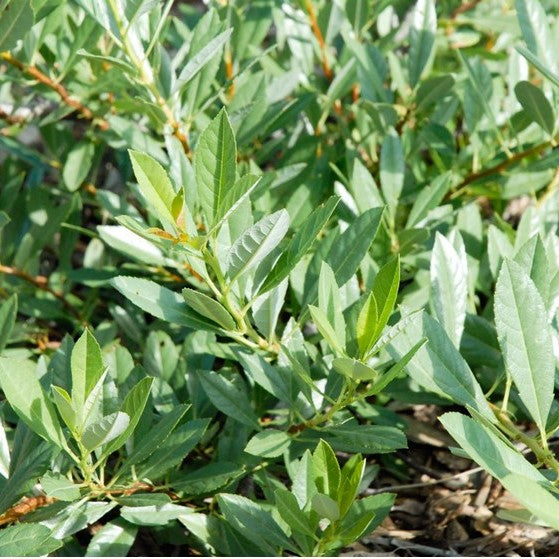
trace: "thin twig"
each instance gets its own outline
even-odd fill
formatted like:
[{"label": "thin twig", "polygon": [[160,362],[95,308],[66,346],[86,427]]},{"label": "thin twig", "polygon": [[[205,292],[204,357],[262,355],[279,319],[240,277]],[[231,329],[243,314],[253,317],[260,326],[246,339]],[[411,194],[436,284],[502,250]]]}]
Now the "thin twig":
[{"label": "thin twig", "polygon": [[481,467],[478,467],[438,479],[425,482],[422,482],[385,487],[374,489],[367,489],[365,492],[366,495],[374,495],[389,492],[398,492],[406,490],[415,489],[436,485],[443,484],[446,482],[454,480],[464,476],[468,477],[485,470]]},{"label": "thin twig", "polygon": [[455,193],[472,183],[491,175],[498,174],[505,170],[512,164],[532,155],[536,155],[545,149],[553,145],[551,141],[547,141],[517,153],[497,164],[489,168],[471,174],[465,178],[462,182],[457,185]]},{"label": "thin twig", "polygon": [[17,277],[24,280],[42,290],[49,293],[61,302],[65,308],[73,314],[77,318],[81,318],[78,310],[66,300],[63,294],[51,288],[48,284],[48,279],[44,276],[34,276],[26,272],[15,267],[7,266],[0,264],[0,273]]},{"label": "thin twig", "polygon": [[73,98],[62,84],[55,81],[33,65],[28,66],[16,58],[9,52],[1,52],[0,59],[5,61],[25,74],[30,76],[46,86],[56,92],[65,104],[80,114],[85,119],[93,122],[102,130],[107,130],[109,127],[109,122],[101,118],[96,118],[91,110],[79,101]]},{"label": "thin twig", "polygon": [[324,73],[329,82],[333,80],[333,74],[327,58],[326,45],[321,31],[319,26],[314,8],[312,4],[312,0],[306,0],[305,4],[309,17],[312,30],[319,44]]}]

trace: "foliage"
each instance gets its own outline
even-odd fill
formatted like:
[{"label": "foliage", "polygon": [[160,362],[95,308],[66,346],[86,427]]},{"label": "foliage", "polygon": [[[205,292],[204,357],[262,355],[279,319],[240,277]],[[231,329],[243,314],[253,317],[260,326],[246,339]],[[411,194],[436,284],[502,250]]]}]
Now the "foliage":
[{"label": "foliage", "polygon": [[[390,466],[394,451],[406,448],[405,424],[396,410],[416,402],[455,407],[439,419],[465,454],[499,480],[537,521],[559,529],[559,463],[553,451],[559,426],[559,403],[554,395],[559,347],[559,280],[557,116],[559,61],[551,39],[559,23],[553,2],[520,0],[504,14],[502,2],[311,0],[210,1],[205,4],[135,0],[6,0],[0,3],[0,120],[0,257],[0,520],[1,554],[125,555],[148,536],[160,545],[180,545],[209,555],[332,555],[374,530],[390,512],[394,494],[365,495],[380,466]],[[85,530],[95,522],[102,526],[92,538]]]}]

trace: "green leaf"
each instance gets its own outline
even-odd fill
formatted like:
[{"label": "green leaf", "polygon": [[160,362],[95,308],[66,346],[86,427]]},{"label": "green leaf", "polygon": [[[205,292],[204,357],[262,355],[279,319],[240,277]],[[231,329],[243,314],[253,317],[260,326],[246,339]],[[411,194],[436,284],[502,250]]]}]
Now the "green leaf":
[{"label": "green leaf", "polygon": [[86,178],[92,165],[95,148],[94,144],[89,141],[82,141],[72,148],[68,154],[62,172],[62,176],[67,189],[71,192],[78,190]]},{"label": "green leaf", "polygon": [[72,432],[76,427],[76,414],[69,394],[62,388],[55,385],[51,386],[53,393],[54,401],[59,413],[67,426],[69,427]]},{"label": "green leaf", "polygon": [[295,233],[262,285],[259,290],[259,295],[279,285],[289,274],[299,261],[310,248],[318,234],[328,221],[339,201],[339,197],[331,196],[326,203],[318,207],[302,224],[299,230]]},{"label": "green leaf", "polygon": [[400,277],[400,268],[399,255],[380,269],[375,278],[371,292],[367,298],[359,314],[357,321],[357,339],[360,356],[364,358],[369,354],[375,343],[380,337],[388,321],[393,310],[398,292]]},{"label": "green leaf", "polygon": [[351,379],[358,381],[358,382],[372,380],[378,378],[378,372],[374,369],[365,364],[360,361],[354,359],[342,357],[343,358],[337,358],[332,361],[333,368],[339,373]]},{"label": "green leaf", "polygon": [[436,318],[443,327],[455,346],[459,348],[465,321],[468,290],[467,282],[468,278],[466,255],[463,243],[461,245],[462,251],[456,250],[449,240],[437,232],[431,258],[430,274],[431,280],[431,300],[435,313]]},{"label": "green leaf", "polygon": [[217,500],[220,510],[229,524],[242,535],[253,541],[255,532],[259,534],[258,542],[258,546],[270,554],[276,556],[281,548],[292,549],[293,547],[283,531],[268,511],[258,504],[243,496],[223,493],[217,496]]},{"label": "green leaf", "polygon": [[334,351],[337,354],[343,355],[344,351],[342,344],[344,340],[342,339],[338,339],[337,334],[324,313],[321,309],[312,305],[308,306],[313,321],[322,335],[329,345]]},{"label": "green leaf", "polygon": [[495,319],[498,337],[506,367],[519,391],[520,398],[541,431],[545,431],[546,424],[553,399],[555,364],[552,348],[552,339],[542,299],[534,283],[523,269],[516,262],[505,261],[501,269],[495,290]]},{"label": "green leaf", "polygon": [[199,198],[202,208],[208,222],[212,226],[229,208],[225,207],[224,202],[225,193],[232,188],[236,181],[236,146],[234,134],[225,109],[222,109],[216,117],[201,134],[196,147],[194,164]]},{"label": "green leaf", "polygon": [[555,127],[555,115],[552,106],[540,88],[537,87],[527,81],[520,81],[515,86],[515,93],[518,100],[528,116],[550,135],[553,135]]},{"label": "green leaf", "polygon": [[550,489],[532,479],[516,473],[511,473],[504,477],[500,480],[504,487],[517,498],[519,502],[525,506],[548,526],[559,530],[559,499]]},{"label": "green leaf", "polygon": [[520,53],[530,62],[549,80],[556,86],[559,87],[559,75],[555,72],[549,67],[539,58],[529,50],[522,46],[516,46],[516,50]]},{"label": "green leaf", "polygon": [[151,456],[165,441],[175,428],[184,415],[191,406],[190,404],[181,404],[165,415],[153,426],[153,433],[157,433],[156,437],[152,436],[151,432],[145,435],[136,442],[134,449],[121,465],[119,471],[124,471],[133,465],[142,462]]},{"label": "green leaf", "polygon": [[74,410],[78,413],[83,406],[90,393],[102,375],[104,370],[101,350],[97,341],[91,332],[87,328],[75,344],[71,356],[72,386],[72,399]]},{"label": "green leaf", "polygon": [[286,210],[281,210],[263,218],[254,225],[246,230],[233,244],[228,255],[227,274],[231,279],[231,283],[235,282],[239,277],[252,268],[256,266],[276,247],[286,234],[289,226],[289,215]]},{"label": "green leaf", "polygon": [[457,412],[452,412],[441,415],[440,420],[444,427],[469,456],[473,460],[485,469],[494,477],[501,480],[511,473],[516,473],[537,482],[543,482],[547,480],[519,451],[508,444],[495,434],[484,424]]},{"label": "green leaf", "polygon": [[442,201],[451,186],[451,176],[449,171],[438,176],[428,185],[423,187],[415,199],[407,219],[406,225],[406,229],[410,229],[415,226],[419,225],[429,212],[437,207]]},{"label": "green leaf", "polygon": [[391,129],[382,143],[380,158],[380,175],[381,189],[385,200],[389,208],[392,221],[394,220],[399,198],[404,184],[404,174],[405,168],[403,147],[400,139],[394,129]]},{"label": "green leaf", "polygon": [[169,178],[166,172],[163,168],[157,161],[147,154],[132,150],[128,150],[140,191],[147,203],[148,208],[161,222],[166,231],[173,234],[177,231],[172,209],[173,201],[176,195]]},{"label": "green leaf", "polygon": [[325,260],[329,264],[333,271],[338,285],[341,287],[353,276],[365,257],[375,237],[382,218],[383,208],[372,208],[367,210],[357,217],[342,234],[337,237],[332,246]]},{"label": "green leaf", "polygon": [[395,427],[376,425],[343,424],[333,426],[323,430],[321,434],[335,450],[343,452],[358,452],[366,454],[392,452],[397,449],[406,448],[407,446],[406,438],[403,432]]},{"label": "green leaf", "polygon": [[319,307],[324,314],[328,321],[333,327],[336,337],[342,347],[345,347],[346,337],[346,326],[342,310],[340,292],[334,273],[330,267],[326,262],[322,262],[318,284],[318,297]]},{"label": "green leaf", "polygon": [[9,340],[17,317],[18,299],[17,295],[15,294],[4,301],[0,307],[0,353],[2,352]]},{"label": "green leaf", "polygon": [[438,76],[434,76],[424,80],[419,87],[415,97],[416,109],[417,113],[423,111],[432,105],[440,102],[446,96],[450,93],[455,82],[453,76],[448,74]]},{"label": "green leaf", "polygon": [[41,486],[46,495],[59,500],[71,502],[80,499],[80,488],[67,478],[59,474],[48,473],[40,479]]},{"label": "green leaf", "polygon": [[226,330],[236,330],[236,325],[234,319],[221,303],[202,293],[189,288],[184,288],[182,293],[187,305],[199,314],[211,320],[219,325]]},{"label": "green leaf", "polygon": [[186,86],[214,57],[218,55],[225,44],[231,35],[233,29],[229,28],[212,39],[193,56],[189,58],[189,60],[181,71],[176,81],[173,89],[173,93]]},{"label": "green leaf", "polygon": [[312,499],[312,508],[319,516],[320,519],[325,518],[333,522],[337,521],[340,517],[340,511],[337,502],[329,496],[321,493],[315,494]]},{"label": "green leaf", "polygon": [[142,506],[123,506],[120,513],[122,518],[130,523],[142,526],[163,526],[176,519],[180,516],[191,512],[191,508],[173,503],[164,503],[166,504]]},{"label": "green leaf", "polygon": [[541,59],[552,72],[557,72],[557,57],[555,41],[547,22],[547,13],[539,0],[516,0],[515,4],[518,21],[525,42],[530,52],[535,56]]},{"label": "green leaf", "polygon": [[429,342],[421,347],[407,366],[408,372],[413,379],[426,389],[445,396],[462,405],[470,406],[491,422],[495,422],[494,414],[487,403],[484,393],[468,365],[441,326],[438,322],[426,313],[422,311],[405,323],[403,330],[391,341],[388,351],[396,359],[401,359],[419,342],[426,338]]},{"label": "green leaf", "polygon": [[22,523],[3,528],[0,532],[0,556],[5,557],[29,557],[46,556],[63,545],[62,541],[53,537],[51,529],[46,526],[40,524],[26,523]]},{"label": "green leaf", "polygon": [[243,475],[245,471],[243,466],[229,462],[215,462],[202,467],[185,475],[176,476],[178,478],[171,483],[174,490],[184,492],[189,495],[201,495],[211,493],[230,484],[238,478]]},{"label": "green leaf", "polygon": [[211,401],[220,411],[238,421],[254,429],[260,429],[258,420],[244,391],[238,388],[230,381],[219,374],[212,371],[203,371],[198,373],[198,377],[206,394]]},{"label": "green leaf", "polygon": [[130,418],[126,413],[120,412],[116,412],[102,418],[97,422],[87,427],[81,435],[81,441],[85,448],[90,452],[99,447],[112,441],[123,433],[130,423]]},{"label": "green leaf", "polygon": [[128,416],[130,419],[129,423],[122,433],[106,446],[105,446],[102,453],[106,456],[118,449],[128,440],[133,433],[141,417],[148,399],[153,381],[153,377],[145,377],[134,386],[127,395],[120,411]]},{"label": "green leaf", "polygon": [[261,181],[262,177],[249,174],[238,179],[231,188],[224,193],[221,207],[216,216],[215,221],[208,234],[209,236],[218,231],[222,226],[242,203],[244,203],[256,188]]},{"label": "green leaf", "polygon": [[174,431],[158,446],[157,452],[154,453],[141,463],[136,466],[136,475],[140,478],[146,478],[154,480],[164,476],[173,468],[178,464],[180,464],[192,449],[198,444],[205,432],[209,423],[209,419],[196,419],[187,422],[176,427]]},{"label": "green leaf", "polygon": [[17,44],[18,40],[23,39],[34,23],[34,16],[30,0],[4,0],[0,6],[0,51],[12,50]]},{"label": "green leaf", "polygon": [[36,374],[36,365],[29,361],[10,358],[0,358],[0,385],[10,405],[22,420],[34,431],[48,441],[52,442],[60,448],[66,448],[66,442],[53,405],[42,389]]},{"label": "green leaf", "polygon": [[113,286],[133,303],[150,314],[171,323],[182,325],[197,330],[216,330],[215,324],[189,309],[180,295],[150,280],[126,276],[119,276],[110,281]]},{"label": "green leaf", "polygon": [[337,499],[341,477],[340,468],[334,452],[329,444],[322,439],[317,446],[313,454],[313,466],[314,478],[318,491],[327,495],[333,499]]},{"label": "green leaf", "polygon": [[135,540],[138,528],[123,519],[118,518],[105,524],[94,534],[89,543],[85,555],[87,557],[126,557]]},{"label": "green leaf", "polygon": [[272,394],[281,401],[290,403],[293,399],[291,386],[292,382],[290,373],[285,374],[280,367],[272,365],[261,356],[254,352],[250,353],[236,350],[235,354],[237,358],[242,365],[247,375],[268,392]]},{"label": "green leaf", "polygon": [[344,465],[341,472],[341,483],[338,495],[338,504],[340,508],[340,514],[343,518],[357,497],[359,491],[359,487],[365,471],[366,464],[366,460],[362,459],[361,454],[356,454],[351,457]]},{"label": "green leaf", "polygon": [[415,4],[409,37],[410,43],[410,47],[408,61],[408,68],[410,85],[413,89],[419,80],[424,69],[431,56],[431,54],[435,41],[435,35],[437,27],[437,20],[434,0],[420,0]]},{"label": "green leaf", "polygon": [[296,498],[292,493],[285,489],[277,489],[274,494],[276,506],[279,513],[283,520],[288,524],[292,531],[298,532],[316,539],[315,531],[312,526],[309,518],[303,512],[300,508]]},{"label": "green leaf", "polygon": [[358,316],[356,328],[358,346],[359,348],[359,354],[362,358],[365,356],[374,344],[374,336],[377,329],[378,321],[378,311],[375,296],[373,291],[371,291],[366,300]]},{"label": "green leaf", "polygon": [[244,450],[246,452],[255,456],[270,457],[277,457],[284,453],[289,447],[291,443],[291,437],[285,432],[273,429],[269,429],[260,432],[251,438]]}]

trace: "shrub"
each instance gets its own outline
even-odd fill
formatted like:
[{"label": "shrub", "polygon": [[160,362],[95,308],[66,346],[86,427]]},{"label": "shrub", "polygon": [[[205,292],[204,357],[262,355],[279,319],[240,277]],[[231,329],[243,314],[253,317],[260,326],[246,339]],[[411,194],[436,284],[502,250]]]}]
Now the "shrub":
[{"label": "shrub", "polygon": [[208,2],[207,8],[188,2],[11,0],[0,5],[1,118],[0,305],[0,521],[1,554],[120,555],[147,539],[216,555],[330,555],[374,531],[389,513],[395,494],[364,495],[380,469],[406,446],[406,424],[390,404],[433,403],[445,409],[439,420],[459,446],[452,450],[475,461],[505,486],[526,509],[508,516],[559,528],[558,462],[553,449],[559,421],[559,404],[555,401],[559,267],[556,114],[559,62],[551,42],[558,8],[533,0],[516,0],[515,11],[503,15],[501,3],[313,1]]}]

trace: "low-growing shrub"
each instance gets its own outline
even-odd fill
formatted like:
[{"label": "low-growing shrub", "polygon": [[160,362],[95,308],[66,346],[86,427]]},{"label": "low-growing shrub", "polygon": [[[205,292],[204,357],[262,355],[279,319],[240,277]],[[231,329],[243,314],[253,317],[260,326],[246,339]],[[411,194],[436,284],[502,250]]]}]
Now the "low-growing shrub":
[{"label": "low-growing shrub", "polygon": [[402,456],[415,427],[406,414],[412,405],[437,405],[441,423],[457,444],[451,451],[476,462],[494,477],[526,508],[500,513],[505,518],[559,527],[557,438],[559,405],[553,393],[557,384],[559,284],[557,114],[559,59],[551,37],[559,24],[555,3],[535,0],[469,2],[280,0],[192,2],[7,0],[0,4],[0,389],[0,555],[150,555],[155,549],[216,555],[332,555],[368,535],[384,522],[397,496],[387,487],[366,495],[382,472],[406,478],[396,453]]}]

